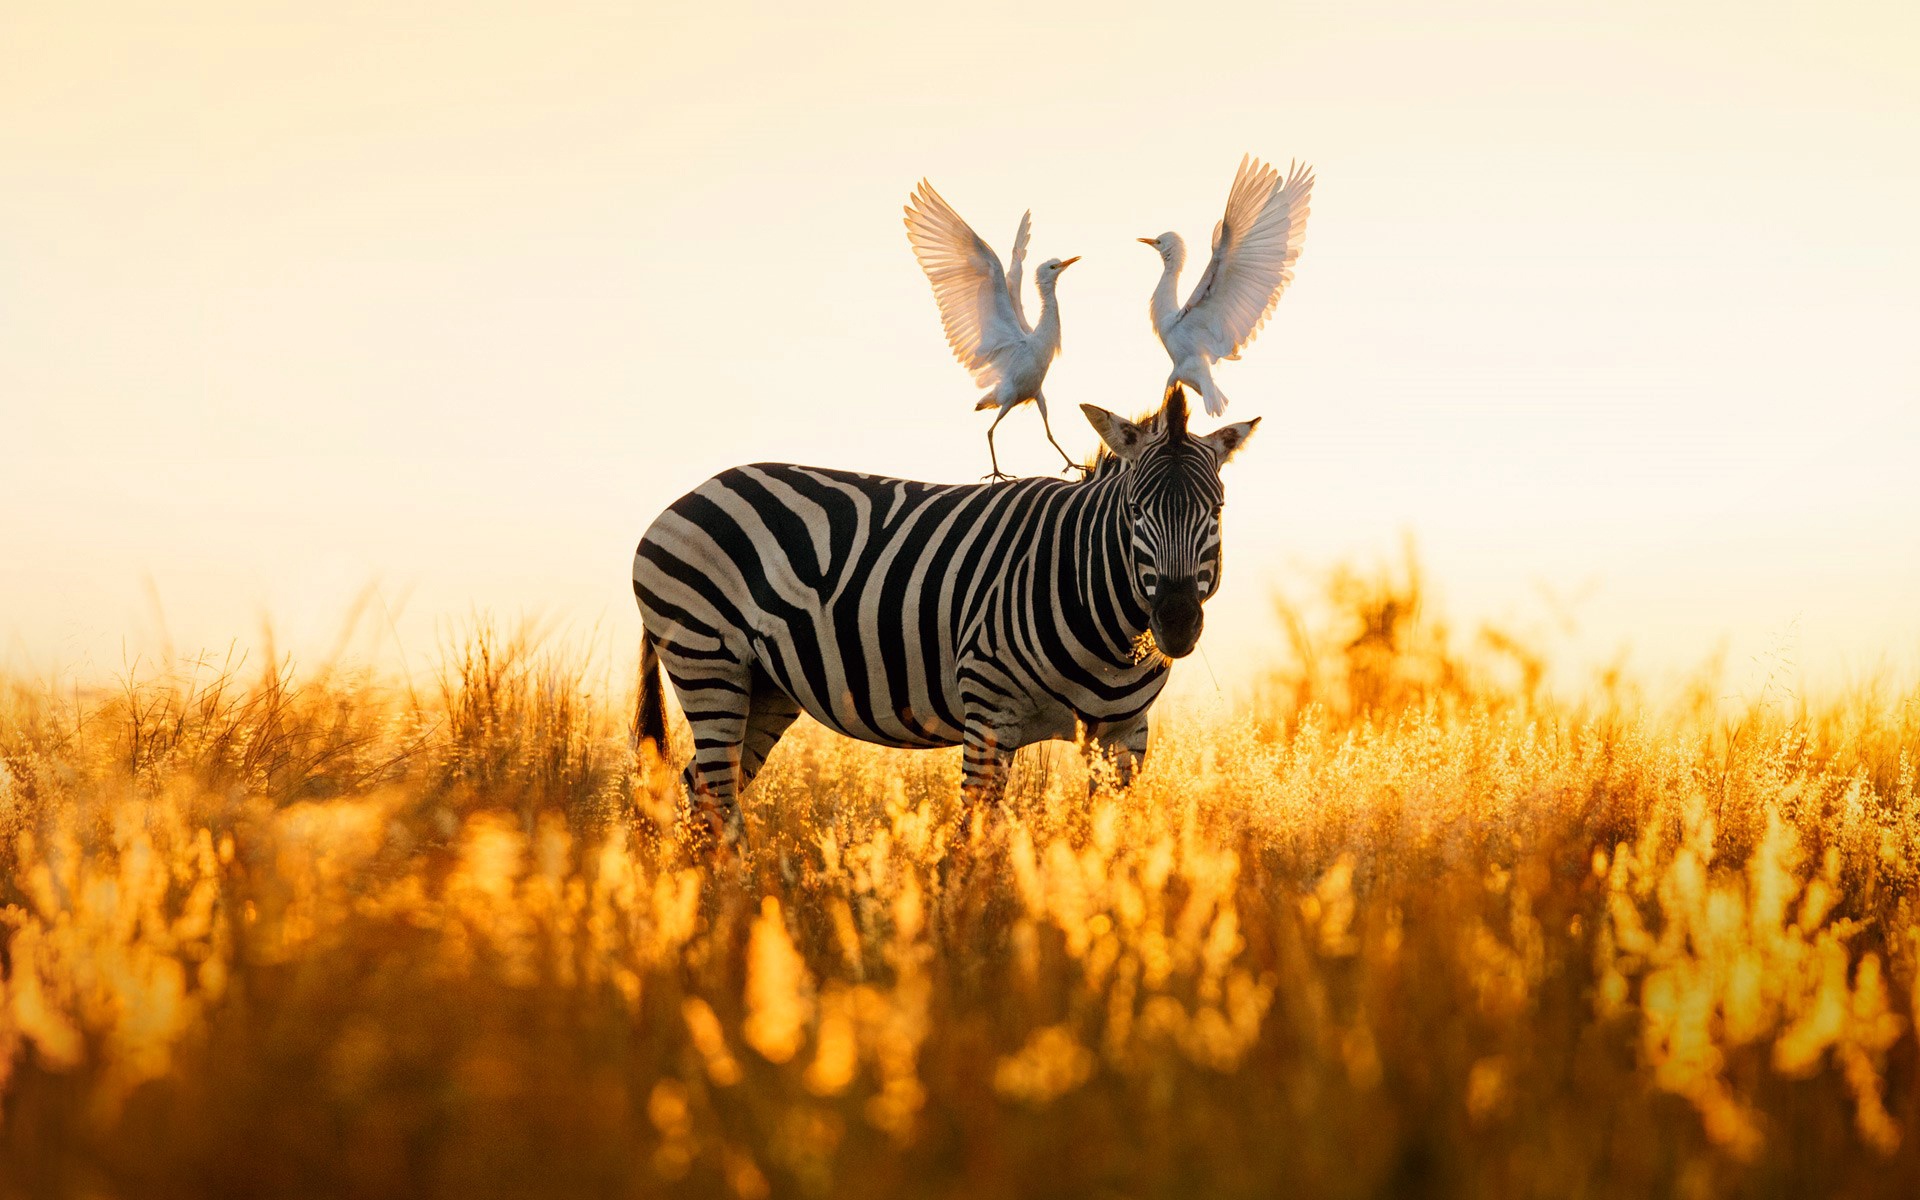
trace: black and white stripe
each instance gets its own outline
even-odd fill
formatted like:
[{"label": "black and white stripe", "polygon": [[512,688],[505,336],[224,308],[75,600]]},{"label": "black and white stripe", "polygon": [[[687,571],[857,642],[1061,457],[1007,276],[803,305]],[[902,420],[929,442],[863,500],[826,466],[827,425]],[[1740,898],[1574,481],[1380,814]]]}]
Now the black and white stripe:
[{"label": "black and white stripe", "polygon": [[[1187,433],[1185,395],[1175,390],[1159,413],[1138,424],[1083,405],[1110,451],[1089,478],[1071,483],[1038,477],[988,485],[941,485],[786,464],[756,464],[723,471],[671,505],[644,534],[633,561],[633,584],[644,621],[640,739],[664,743],[657,661],[670,677],[694,734],[694,757],[684,772],[690,794],[717,807],[733,837],[739,830],[734,801],[800,711],[849,736],[897,747],[965,746],[963,789],[970,803],[1000,797],[1014,750],[1036,741],[1081,736],[1116,757],[1121,778],[1129,779],[1146,747],[1146,712],[1167,680],[1168,660],[1191,652],[1201,630],[1200,604],[1219,586],[1221,465],[1246,440],[1257,420],[1201,436]],[[1161,653],[1140,652],[1149,630]]]}]

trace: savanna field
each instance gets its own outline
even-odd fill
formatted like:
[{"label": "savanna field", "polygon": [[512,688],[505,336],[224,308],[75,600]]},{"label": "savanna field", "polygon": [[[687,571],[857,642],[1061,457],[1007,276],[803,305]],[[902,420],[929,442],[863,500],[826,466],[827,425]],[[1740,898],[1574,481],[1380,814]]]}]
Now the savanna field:
[{"label": "savanna field", "polygon": [[633,762],[627,743],[633,684],[533,640],[473,630],[427,681],[406,685],[346,669],[206,661],[157,666],[104,689],[11,680],[0,706],[0,1197],[421,1196],[881,1197],[1904,1196],[1920,1189],[1919,691],[1867,686],[1815,700],[1778,688],[1730,702],[1712,680],[1658,697],[1614,676],[1556,693],[1535,656],[1504,636],[1449,637],[1409,594],[1338,579],[1339,620],[1308,634],[1249,701],[1160,710],[1145,773],[1123,794],[1064,743],[1021,753],[1003,818],[960,830],[957,752],[890,752],[799,725],[746,797],[747,853],[714,863],[680,841],[671,771]]}]

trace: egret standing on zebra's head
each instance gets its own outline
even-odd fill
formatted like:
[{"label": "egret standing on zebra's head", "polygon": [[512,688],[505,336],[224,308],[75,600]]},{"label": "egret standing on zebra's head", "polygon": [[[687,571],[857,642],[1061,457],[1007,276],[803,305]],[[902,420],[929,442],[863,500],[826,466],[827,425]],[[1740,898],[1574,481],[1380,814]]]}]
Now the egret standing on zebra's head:
[{"label": "egret standing on zebra's head", "polygon": [[1009,410],[1029,400],[1037,405],[1047,437],[1070,467],[1080,467],[1053,438],[1041,385],[1061,344],[1060,320],[1055,291],[1059,274],[1080,258],[1050,259],[1036,267],[1035,282],[1042,303],[1038,323],[1028,325],[1021,296],[1021,271],[1030,233],[1030,211],[1023,215],[1014,243],[1009,269],[1004,269],[997,255],[924,179],[904,209],[907,232],[917,259],[931,283],[948,343],[959,362],[972,374],[976,385],[988,389],[975,406],[977,410],[1000,409],[987,434],[994,480],[1010,478],[999,469],[992,434]]},{"label": "egret standing on zebra's head", "polygon": [[1248,155],[1242,161],[1228,199],[1225,214],[1212,233],[1212,259],[1184,306],[1177,306],[1176,286],[1187,255],[1184,240],[1175,232],[1137,240],[1155,248],[1163,260],[1163,273],[1151,297],[1150,315],[1155,330],[1174,363],[1166,388],[1185,383],[1199,392],[1209,415],[1223,413],[1228,400],[1214,382],[1210,366],[1220,359],[1237,360],[1266,322],[1291,278],[1302,245],[1314,179],[1310,166],[1293,164],[1283,182],[1278,170]]}]

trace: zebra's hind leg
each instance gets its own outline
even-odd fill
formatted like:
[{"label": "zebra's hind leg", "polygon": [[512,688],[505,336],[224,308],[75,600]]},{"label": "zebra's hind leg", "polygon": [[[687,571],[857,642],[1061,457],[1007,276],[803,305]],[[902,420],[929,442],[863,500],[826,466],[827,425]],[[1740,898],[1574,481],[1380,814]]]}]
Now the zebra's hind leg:
[{"label": "zebra's hind leg", "polygon": [[724,659],[677,658],[664,646],[661,655],[693,735],[693,755],[682,774],[694,823],[729,844],[738,845],[742,831],[736,797],[742,789],[743,750],[751,711],[752,671],[748,664]]}]

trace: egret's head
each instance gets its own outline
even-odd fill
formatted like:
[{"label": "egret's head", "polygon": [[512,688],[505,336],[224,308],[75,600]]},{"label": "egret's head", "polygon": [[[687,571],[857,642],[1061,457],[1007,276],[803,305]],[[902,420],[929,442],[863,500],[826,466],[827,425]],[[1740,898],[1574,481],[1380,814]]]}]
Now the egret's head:
[{"label": "egret's head", "polygon": [[1120,517],[1129,531],[1134,586],[1148,608],[1154,641],[1162,653],[1177,659],[1191,653],[1200,638],[1203,622],[1202,604],[1216,592],[1221,578],[1221,520],[1224,495],[1220,468],[1250,437],[1259,419],[1228,425],[1207,435],[1193,435],[1187,429],[1188,409],[1184,390],[1173,387],[1159,412],[1137,424],[1090,404],[1081,407],[1109,450],[1127,465],[1119,492]]},{"label": "egret's head", "polygon": [[1036,280],[1043,282],[1052,282],[1068,267],[1080,260],[1081,255],[1063,260],[1056,258],[1045,261],[1036,268]]},{"label": "egret's head", "polygon": [[1184,257],[1184,241],[1178,234],[1170,231],[1155,237],[1140,237],[1135,240],[1154,248],[1164,261],[1171,261],[1177,257]]}]

